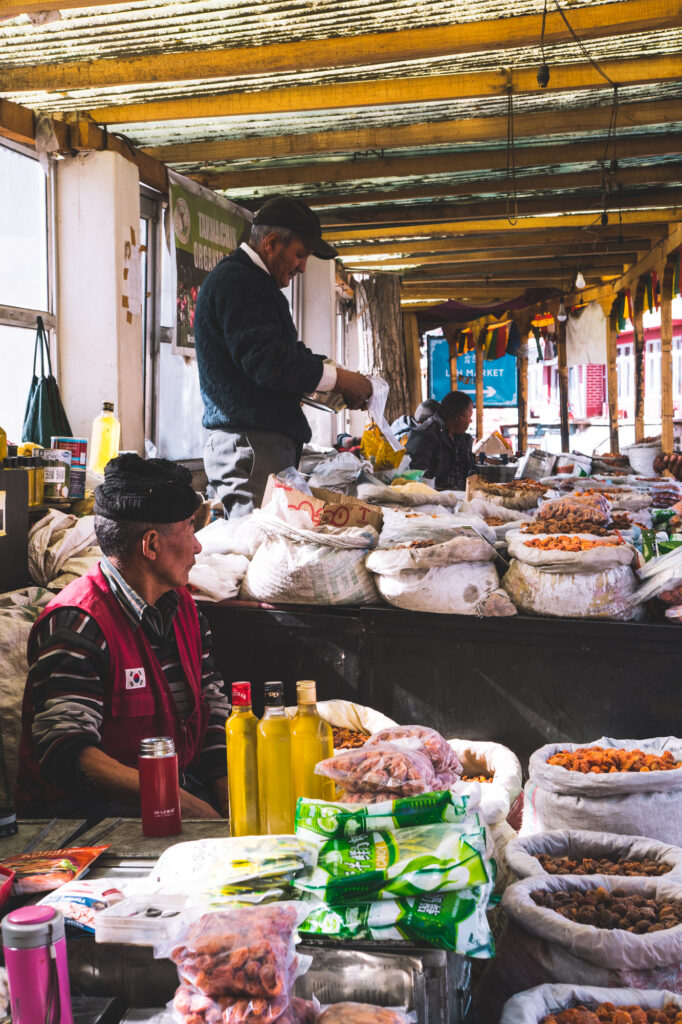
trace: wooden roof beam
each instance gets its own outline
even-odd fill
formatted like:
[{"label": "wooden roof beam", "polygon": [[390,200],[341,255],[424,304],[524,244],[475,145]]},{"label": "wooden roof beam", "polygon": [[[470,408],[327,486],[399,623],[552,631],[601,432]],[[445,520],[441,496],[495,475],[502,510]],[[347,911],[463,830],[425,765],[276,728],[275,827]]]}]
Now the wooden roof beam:
[{"label": "wooden roof beam", "polygon": [[[265,74],[375,65],[467,53],[537,45],[541,26],[541,15],[531,14],[504,18],[351,36],[343,38],[311,39],[258,46],[156,53],[132,57],[40,65],[34,68],[15,69],[10,86],[2,85],[3,91],[68,91],[162,82],[203,80]],[[582,40],[672,28],[682,24],[682,8],[665,0],[618,0],[612,3],[587,5],[571,9],[571,24]],[[550,7],[546,18],[545,45],[569,41],[571,37],[560,15]],[[32,4],[32,0],[9,0],[9,12],[20,13]],[[74,0],[61,4],[52,0],[41,0],[42,10],[76,6]]]},{"label": "wooden roof beam", "polygon": [[[671,217],[666,236],[658,241],[649,253],[623,274],[620,278],[613,282],[614,295],[623,289],[634,287],[639,279],[651,270],[659,267],[664,260],[682,244],[682,210],[675,217]],[[586,299],[590,297],[585,290]]]},{"label": "wooden roof beam", "polygon": [[[146,148],[145,152],[166,163],[231,163],[238,160],[357,152],[408,147],[494,141],[506,136],[507,117],[484,117],[469,119],[426,121],[415,124],[316,132],[247,138],[227,138],[215,141],[203,141]],[[612,107],[609,103],[601,107],[576,110],[563,110],[554,125],[543,126],[542,137],[550,139],[553,134],[585,134],[608,130]],[[645,103],[619,104],[619,128],[621,132],[630,127],[670,123],[682,119],[668,99]],[[525,136],[538,136],[538,112],[515,115],[514,128],[517,143]],[[679,72],[682,79],[682,63],[678,63]]]},{"label": "wooden roof beam", "polygon": [[533,269],[533,264],[549,264],[559,266],[563,263],[567,271],[579,264],[583,267],[616,266],[619,274],[623,272],[623,265],[637,262],[637,252],[630,249],[616,252],[595,254],[588,252],[578,253],[577,251],[564,255],[549,247],[545,252],[506,253],[502,250],[491,250],[486,253],[475,253],[472,259],[468,254],[446,254],[378,260],[364,259],[360,261],[345,256],[342,261],[344,266],[352,272],[360,272],[366,267],[388,270],[408,264],[413,264],[420,268],[426,267],[461,268],[469,269],[510,263],[523,265],[529,271]]},{"label": "wooden roof beam", "polygon": [[[494,169],[506,170],[507,158],[505,149],[466,151],[454,150],[450,154],[403,157],[375,158],[341,162],[323,162],[275,167],[252,167],[230,172],[193,172],[187,175],[211,188],[229,191],[230,189],[249,190],[253,198],[257,197],[259,188],[271,189],[275,187],[371,180],[377,178],[423,177],[430,175]],[[604,142],[582,142],[577,151],[575,145],[567,143],[516,147],[515,160],[517,168],[580,163],[599,162],[604,156]],[[638,136],[621,141],[619,152],[621,158],[682,154],[682,133],[672,132],[664,135]]]}]

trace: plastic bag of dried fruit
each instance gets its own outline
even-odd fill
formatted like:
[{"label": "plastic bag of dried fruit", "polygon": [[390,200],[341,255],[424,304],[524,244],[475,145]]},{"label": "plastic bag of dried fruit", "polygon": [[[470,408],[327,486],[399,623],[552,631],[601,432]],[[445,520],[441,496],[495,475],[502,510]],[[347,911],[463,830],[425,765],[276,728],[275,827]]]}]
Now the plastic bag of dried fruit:
[{"label": "plastic bag of dried fruit", "polygon": [[559,828],[574,828],[650,838],[682,847],[682,768],[665,771],[594,773],[585,774],[547,763],[550,757],[561,750],[573,751],[583,747],[617,748],[630,751],[639,749],[649,754],[671,753],[675,761],[682,763],[682,739],[671,736],[643,739],[617,739],[605,737],[586,743],[549,743],[533,753],[529,763],[529,779],[524,790],[524,807],[521,834],[528,835]]},{"label": "plastic bag of dried fruit", "polygon": [[615,888],[642,897],[670,900],[682,898],[682,887],[667,882],[662,878],[607,878],[546,876],[525,879],[508,887],[500,904],[508,919],[507,927],[497,944],[496,957],[487,970],[485,986],[480,986],[474,996],[474,1020],[489,1022],[498,1021],[505,1002],[512,996],[534,986],[580,979],[581,985],[614,988],[661,989],[682,993],[682,925],[666,928],[647,935],[616,929],[609,929],[572,921],[545,907],[537,905],[530,894],[535,891],[544,893],[580,892],[600,886],[610,892]]},{"label": "plastic bag of dried fruit", "polygon": [[[507,864],[518,878],[544,876],[551,874],[572,875],[577,873],[587,878],[601,873],[619,877],[641,871],[642,876],[663,877],[668,881],[682,883],[682,848],[639,837],[572,829],[563,829],[519,837],[510,841],[506,848]],[[619,870],[616,862],[633,862]],[[553,863],[542,864],[539,858],[552,858]],[[613,862],[614,869],[600,862],[604,860]]]},{"label": "plastic bag of dried fruit", "polygon": [[177,1024],[315,1024],[319,1007],[319,1003],[292,997],[284,996],[270,1000],[256,997],[245,997],[225,996],[214,1000],[187,986],[181,985],[176,991],[173,1001],[167,1007]]},{"label": "plastic bag of dried fruit", "polygon": [[384,1007],[364,1003],[348,1002],[342,1002],[326,1007],[317,1019],[317,1024],[409,1024],[418,1020],[415,1013],[396,1008]]},{"label": "plastic bag of dried fruit", "polygon": [[261,906],[240,906],[204,913],[195,908],[182,914],[172,940],[165,939],[154,948],[155,958],[171,958],[177,967],[180,984],[189,990],[195,990],[214,1001],[229,997],[233,1001],[256,1001],[264,1021],[267,1012],[274,1021],[277,1007],[281,1013],[288,1003],[295,979],[309,968],[312,959],[296,953],[297,928],[309,910],[302,902],[292,901]]},{"label": "plastic bag of dried fruit", "polygon": [[[682,1013],[682,997],[673,992],[661,990],[641,990],[634,988],[607,988],[573,984],[544,984],[520,993],[508,1000],[504,1007],[499,1024],[539,1024],[549,1015],[558,1013],[567,1008],[581,1005],[592,1008],[605,1004],[618,1008],[639,1006],[644,1010],[661,1010],[665,1007],[677,1007]],[[611,1019],[604,1010],[598,1019],[606,1024],[611,1024]],[[671,1023],[676,1019],[672,1016]]]},{"label": "plastic bag of dried fruit", "polygon": [[374,734],[366,741],[365,748],[371,748],[383,743],[399,747],[423,750],[430,759],[437,775],[452,773],[455,777],[451,781],[458,781],[462,774],[462,767],[456,753],[441,734],[429,727],[411,724],[400,726],[395,726],[380,730]]}]

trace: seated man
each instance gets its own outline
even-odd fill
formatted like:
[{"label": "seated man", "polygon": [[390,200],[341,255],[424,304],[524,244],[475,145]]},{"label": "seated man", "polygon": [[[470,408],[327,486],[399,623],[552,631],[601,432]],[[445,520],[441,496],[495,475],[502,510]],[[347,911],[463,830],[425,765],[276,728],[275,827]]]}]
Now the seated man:
[{"label": "seated man", "polygon": [[412,432],[417,426],[431,418],[439,410],[439,403],[433,399],[426,399],[418,405],[414,417],[410,416],[402,416],[395,420],[391,425],[391,430],[399,442],[404,444]]},{"label": "seated man", "polygon": [[163,735],[174,738],[179,763],[181,810],[185,818],[218,818],[227,812],[225,721],[230,709],[221,679],[212,666],[210,628],[185,587],[200,546],[194,535],[193,518],[199,503],[188,470],[162,458],[145,461],[131,453],[111,460],[95,493],[95,533],[104,556],[96,568],[72,583],[51,601],[34,625],[28,640],[29,672],[24,697],[15,806],[22,816],[86,817],[92,822],[108,816],[139,816],[138,750],[141,738]]},{"label": "seated man", "polygon": [[426,478],[434,478],[436,489],[464,490],[468,476],[474,472],[475,463],[472,449],[473,439],[467,431],[472,419],[474,407],[471,398],[463,392],[453,391],[444,397],[440,404],[440,409],[432,417],[412,431],[406,445],[406,450],[411,458],[411,468],[424,470]]}]

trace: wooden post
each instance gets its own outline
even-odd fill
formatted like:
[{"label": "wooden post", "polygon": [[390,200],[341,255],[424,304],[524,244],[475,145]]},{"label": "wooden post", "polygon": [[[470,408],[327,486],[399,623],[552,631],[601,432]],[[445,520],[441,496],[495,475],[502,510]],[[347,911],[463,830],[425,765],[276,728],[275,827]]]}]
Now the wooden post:
[{"label": "wooden post", "polygon": [[400,300],[400,277],[390,274],[377,274],[357,277],[354,285],[357,314],[360,371],[364,373],[377,374],[389,383],[389,391],[385,414],[389,423],[399,416],[412,413],[408,388],[408,378],[405,346],[403,342]]},{"label": "wooden post", "polygon": [[451,390],[458,390],[457,369],[457,349],[459,330],[458,325],[452,324],[448,324],[443,327],[444,335],[448,343],[449,351],[449,362],[451,382],[450,386]]},{"label": "wooden post", "polygon": [[619,454],[618,407],[618,387],[616,358],[617,354],[617,319],[616,304],[615,301],[607,321],[607,389],[609,413],[609,426],[610,454]]},{"label": "wooden post", "polygon": [[478,342],[478,338],[476,338],[475,357],[475,393],[476,415],[476,434],[477,440],[482,439],[484,426],[484,409],[483,376],[484,352],[482,347]]},{"label": "wooden post", "polygon": [[450,350],[450,363],[451,385],[451,390],[455,391],[458,390],[458,371],[457,367],[458,361],[458,355],[456,346],[452,346]]},{"label": "wooden post", "polygon": [[661,396],[662,448],[665,453],[669,453],[673,451],[674,431],[673,417],[672,358],[672,289],[674,269],[674,261],[668,259],[660,271],[661,295]]},{"label": "wooden post", "polygon": [[568,373],[566,347],[566,321],[558,320],[557,324],[558,328],[557,351],[559,384],[561,447],[563,452],[570,452],[569,408],[568,381]]},{"label": "wooden post", "polygon": [[644,436],[645,367],[645,346],[643,322],[643,305],[645,286],[644,278],[640,278],[635,289],[633,304],[634,308],[633,312],[634,318],[633,328],[634,332],[634,369],[635,391],[635,442],[640,442]]},{"label": "wooden post", "polygon": [[413,312],[403,312],[403,322],[406,358],[407,381],[410,404],[410,412],[413,416],[422,399],[421,374],[420,341],[417,319],[417,314]]}]

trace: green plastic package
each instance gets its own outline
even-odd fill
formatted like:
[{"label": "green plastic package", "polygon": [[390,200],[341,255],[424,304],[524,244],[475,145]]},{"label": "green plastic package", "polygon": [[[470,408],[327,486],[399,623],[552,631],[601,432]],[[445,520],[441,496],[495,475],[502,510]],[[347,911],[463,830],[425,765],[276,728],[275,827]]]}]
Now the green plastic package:
[{"label": "green plastic package", "polygon": [[359,805],[326,802],[302,797],[298,799],[295,815],[295,832],[300,838],[318,842],[333,838],[348,838],[357,834],[381,830],[393,831],[403,828],[432,824],[457,822],[465,819],[470,809],[470,795],[445,790],[379,802],[375,804]]},{"label": "green plastic package", "polygon": [[434,894],[361,904],[344,905],[314,904],[311,913],[299,927],[299,934],[345,940],[386,942],[407,941],[420,946],[426,945],[477,958],[491,958],[494,954],[494,942],[486,915],[486,905],[490,887],[482,886],[454,893]]},{"label": "green plastic package", "polygon": [[391,831],[384,830],[329,840],[320,846],[316,868],[302,873],[294,882],[296,888],[308,892],[329,903],[343,903],[392,898],[396,896],[419,896],[425,893],[449,892],[486,884],[494,880],[495,863],[488,859],[486,829],[481,826],[477,815],[472,815],[458,823],[428,825]]}]

